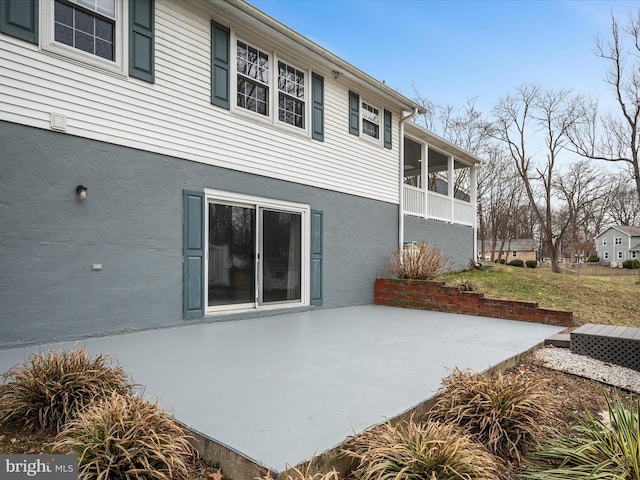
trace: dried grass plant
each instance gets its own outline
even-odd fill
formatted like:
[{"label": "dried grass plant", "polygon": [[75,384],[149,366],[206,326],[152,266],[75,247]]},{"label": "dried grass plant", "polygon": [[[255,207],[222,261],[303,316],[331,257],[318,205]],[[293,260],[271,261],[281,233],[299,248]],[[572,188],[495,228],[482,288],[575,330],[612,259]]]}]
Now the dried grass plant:
[{"label": "dried grass plant", "polygon": [[544,389],[544,382],[532,382],[522,375],[507,376],[501,373],[491,376],[456,369],[450,376],[444,379],[439,398],[428,414],[429,419],[457,425],[469,434],[474,436],[495,455],[517,462],[522,461],[522,454],[534,439],[551,433],[549,425],[558,406],[556,399]]},{"label": "dried grass plant", "polygon": [[633,480],[640,479],[640,398],[625,406],[619,398],[612,401],[605,396],[607,406],[609,421],[605,422],[588,412],[586,420],[578,418],[578,423],[570,434],[561,436],[538,447],[528,459],[529,472],[522,477],[530,479],[561,479],[565,480],[578,479]]},{"label": "dried grass plant", "polygon": [[[311,459],[304,468],[288,467],[283,474],[283,480],[339,480],[338,472],[334,469],[328,472],[311,474],[311,467],[313,463],[313,459]],[[261,477],[257,477],[256,480],[273,480],[273,479],[269,471],[267,474]]]},{"label": "dried grass plant", "polygon": [[83,348],[79,350],[63,351],[33,354],[27,361],[15,366],[3,375],[3,383],[0,387],[0,423],[20,426],[26,430],[50,433],[57,433],[93,400],[108,395],[115,391],[121,393],[132,392],[133,384],[129,375],[105,355],[89,356]]},{"label": "dried grass plant", "polygon": [[180,480],[189,478],[188,462],[193,454],[193,450],[183,429],[158,408],[157,402],[152,404],[134,395],[123,395],[114,392],[111,396],[98,400],[68,424],[66,428],[61,432],[53,446],[55,451],[78,454],[79,464],[79,480],[109,480],[113,479],[136,480],[146,479],[167,480],[173,479]]},{"label": "dried grass plant", "polygon": [[431,244],[424,242],[420,242],[414,245],[408,245],[394,252],[391,256],[388,263],[387,271],[396,278],[404,279],[433,280],[447,271],[450,266],[450,261],[439,249]]},{"label": "dried grass plant", "polygon": [[368,430],[357,436],[350,438],[344,445],[343,453],[359,462],[358,467],[353,472],[353,477],[358,480],[493,480],[499,478],[502,469],[500,461],[490,453],[481,445],[452,425],[441,424],[434,422],[420,424],[410,421],[395,425],[387,423]]}]

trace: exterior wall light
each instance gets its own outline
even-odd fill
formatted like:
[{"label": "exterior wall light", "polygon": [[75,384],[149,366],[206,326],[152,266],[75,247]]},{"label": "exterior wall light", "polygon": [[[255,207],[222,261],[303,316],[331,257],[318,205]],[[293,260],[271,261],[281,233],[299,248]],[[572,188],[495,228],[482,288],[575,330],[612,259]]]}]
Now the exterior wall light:
[{"label": "exterior wall light", "polygon": [[76,190],[77,195],[79,200],[83,200],[87,198],[87,187],[83,185],[77,185]]}]

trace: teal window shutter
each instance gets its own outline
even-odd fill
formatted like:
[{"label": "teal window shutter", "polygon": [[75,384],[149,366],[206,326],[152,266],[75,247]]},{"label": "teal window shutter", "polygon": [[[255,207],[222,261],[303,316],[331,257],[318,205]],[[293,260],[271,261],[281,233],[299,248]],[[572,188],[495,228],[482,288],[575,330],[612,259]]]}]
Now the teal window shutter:
[{"label": "teal window shutter", "polygon": [[349,131],[351,134],[359,136],[359,118],[360,102],[359,95],[349,90]]},{"label": "teal window shutter", "polygon": [[392,113],[385,109],[384,112],[384,147],[390,149],[392,148]]},{"label": "teal window shutter", "polygon": [[212,20],[211,25],[211,103],[218,106],[228,109],[230,108],[230,29]]},{"label": "teal window shutter", "polygon": [[310,289],[311,293],[310,300],[311,305],[322,305],[322,222],[323,211],[313,210],[311,212],[311,260]]},{"label": "teal window shutter", "polygon": [[0,32],[26,41],[31,43],[38,44],[38,22],[39,0],[0,0]]},{"label": "teal window shutter", "polygon": [[204,192],[183,191],[184,225],[183,256],[183,316],[187,318],[200,317],[204,316],[204,196]]},{"label": "teal window shutter", "polygon": [[155,37],[154,32],[155,4],[154,0],[129,0],[129,75],[136,78],[152,83],[155,81],[155,63],[154,59]]},{"label": "teal window shutter", "polygon": [[316,74],[317,73],[312,73],[312,138],[317,140],[324,141],[324,81],[323,77]]}]

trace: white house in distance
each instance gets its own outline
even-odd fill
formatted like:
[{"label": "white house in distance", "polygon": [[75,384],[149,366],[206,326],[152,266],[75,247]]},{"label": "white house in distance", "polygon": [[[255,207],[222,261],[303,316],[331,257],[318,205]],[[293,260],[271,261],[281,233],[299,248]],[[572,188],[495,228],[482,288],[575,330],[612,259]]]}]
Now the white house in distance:
[{"label": "white house in distance", "polygon": [[596,251],[601,263],[606,264],[618,265],[627,260],[640,259],[640,227],[636,226],[611,226],[595,238],[595,245]]},{"label": "white house in distance", "polygon": [[403,243],[425,240],[438,246],[461,268],[475,255],[475,169],[481,160],[410,122],[420,108],[417,104],[242,0],[0,0],[0,348],[199,322],[232,319],[298,309],[327,308],[372,303],[374,276],[383,274],[388,255]]}]

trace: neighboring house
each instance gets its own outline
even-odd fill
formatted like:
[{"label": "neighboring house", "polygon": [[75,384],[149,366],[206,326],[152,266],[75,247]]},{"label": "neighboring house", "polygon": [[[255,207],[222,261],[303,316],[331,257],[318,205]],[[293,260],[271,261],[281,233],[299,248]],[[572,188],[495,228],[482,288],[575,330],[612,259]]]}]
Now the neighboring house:
[{"label": "neighboring house", "polygon": [[419,105],[241,0],[0,0],[0,213],[0,347],[177,325],[190,321],[229,319],[297,309],[338,307],[372,302],[373,277],[383,274],[388,255],[403,243],[425,240],[437,245],[461,268],[475,253],[475,170],[480,160],[410,122],[411,117],[421,111]]},{"label": "neighboring house", "polygon": [[506,239],[504,240],[498,239],[495,246],[494,254],[492,255],[490,240],[485,240],[484,245],[484,252],[482,249],[481,242],[478,242],[478,252],[482,252],[481,258],[485,261],[490,261],[492,257],[497,261],[500,250],[500,246],[503,245],[503,250],[500,258],[504,259],[507,263],[515,259],[523,260],[524,263],[528,260],[537,260],[537,245],[535,239]]},{"label": "neighboring house", "polygon": [[618,265],[627,260],[640,259],[640,227],[636,226],[613,226],[596,236],[595,241],[595,245],[596,251],[601,263],[606,264]]}]

